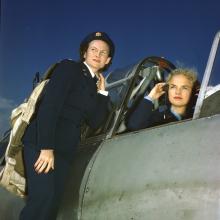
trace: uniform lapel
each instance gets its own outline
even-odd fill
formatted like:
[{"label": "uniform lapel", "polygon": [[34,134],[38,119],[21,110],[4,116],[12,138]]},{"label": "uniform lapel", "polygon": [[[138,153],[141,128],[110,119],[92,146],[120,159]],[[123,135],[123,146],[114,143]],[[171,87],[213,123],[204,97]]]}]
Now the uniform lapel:
[{"label": "uniform lapel", "polygon": [[82,71],[82,73],[84,77],[86,80],[85,80],[87,84],[87,86],[95,88],[96,91],[97,85],[96,87],[97,79],[96,77],[92,78],[91,72],[90,74],[88,67],[87,69],[87,66],[83,63],[81,63]]}]

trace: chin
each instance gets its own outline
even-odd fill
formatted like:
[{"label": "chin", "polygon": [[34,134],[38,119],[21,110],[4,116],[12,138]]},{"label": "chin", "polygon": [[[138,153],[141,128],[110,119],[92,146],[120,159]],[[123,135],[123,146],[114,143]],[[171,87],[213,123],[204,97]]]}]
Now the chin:
[{"label": "chin", "polygon": [[178,107],[181,107],[186,106],[185,103],[179,102],[175,100],[176,101],[171,102],[171,105]]}]

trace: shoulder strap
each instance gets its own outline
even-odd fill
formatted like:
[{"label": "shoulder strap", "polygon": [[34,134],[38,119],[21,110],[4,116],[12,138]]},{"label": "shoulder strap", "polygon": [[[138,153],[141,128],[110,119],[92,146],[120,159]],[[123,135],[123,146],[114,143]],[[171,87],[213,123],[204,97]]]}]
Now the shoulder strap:
[{"label": "shoulder strap", "polygon": [[77,62],[70,59],[65,59],[60,61],[59,61],[49,66],[49,67],[45,72],[43,76],[41,81],[46,79],[50,79],[56,67],[63,62],[73,63],[77,63]]},{"label": "shoulder strap", "polygon": [[43,76],[42,80],[50,79],[53,73],[55,68],[57,67],[60,62],[56,62],[58,63],[55,63],[49,66],[49,68],[48,68]]}]

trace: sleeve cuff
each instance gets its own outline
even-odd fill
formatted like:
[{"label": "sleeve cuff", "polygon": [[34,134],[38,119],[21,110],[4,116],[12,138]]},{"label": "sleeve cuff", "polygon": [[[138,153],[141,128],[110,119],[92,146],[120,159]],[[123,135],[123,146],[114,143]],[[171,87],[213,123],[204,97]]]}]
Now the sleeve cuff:
[{"label": "sleeve cuff", "polygon": [[143,98],[153,103],[155,101],[153,99],[148,96],[146,96]]},{"label": "sleeve cuff", "polygon": [[108,96],[108,91],[100,90],[97,92],[105,96]]}]

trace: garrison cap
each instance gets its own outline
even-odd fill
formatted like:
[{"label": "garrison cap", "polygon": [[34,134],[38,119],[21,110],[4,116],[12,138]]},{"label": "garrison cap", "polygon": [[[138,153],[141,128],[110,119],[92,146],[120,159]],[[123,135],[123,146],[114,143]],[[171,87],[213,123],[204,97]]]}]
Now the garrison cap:
[{"label": "garrison cap", "polygon": [[115,50],[115,47],[113,42],[108,35],[104,32],[95,32],[91,33],[84,38],[80,45],[80,54],[83,55],[83,54],[88,47],[89,43],[94,40],[101,40],[107,43],[109,47],[110,51],[110,52],[109,56],[113,58]]}]

